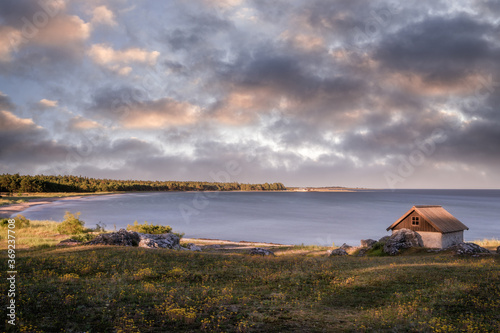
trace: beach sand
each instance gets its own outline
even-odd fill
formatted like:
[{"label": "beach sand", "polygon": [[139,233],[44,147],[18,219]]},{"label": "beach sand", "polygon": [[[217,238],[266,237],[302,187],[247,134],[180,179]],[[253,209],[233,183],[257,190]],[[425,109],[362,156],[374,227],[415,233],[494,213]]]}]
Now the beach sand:
[{"label": "beach sand", "polygon": [[55,201],[62,200],[68,200],[81,199],[83,196],[73,196],[69,197],[52,197],[36,199],[31,200],[27,202],[13,204],[0,207],[0,218],[8,218],[21,212],[29,208],[29,207],[51,203]]}]

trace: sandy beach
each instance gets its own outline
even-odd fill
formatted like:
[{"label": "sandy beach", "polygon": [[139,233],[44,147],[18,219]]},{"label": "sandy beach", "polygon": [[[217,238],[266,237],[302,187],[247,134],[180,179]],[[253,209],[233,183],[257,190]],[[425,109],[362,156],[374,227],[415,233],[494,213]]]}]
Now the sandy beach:
[{"label": "sandy beach", "polygon": [[13,204],[0,207],[0,218],[7,218],[13,215],[13,214],[17,214],[29,208],[29,207],[51,203],[55,201],[62,200],[68,200],[81,199],[83,196],[72,196],[70,197],[53,197],[34,199],[27,202]]}]

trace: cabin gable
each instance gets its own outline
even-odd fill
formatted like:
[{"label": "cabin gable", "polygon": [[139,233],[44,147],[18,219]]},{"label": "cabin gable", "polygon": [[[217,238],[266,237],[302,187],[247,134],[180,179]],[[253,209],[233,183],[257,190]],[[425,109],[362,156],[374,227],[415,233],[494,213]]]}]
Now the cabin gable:
[{"label": "cabin gable", "polygon": [[394,226],[393,230],[397,230],[405,228],[418,232],[441,232],[433,226],[429,222],[425,217],[420,214],[415,210],[411,212],[395,226]]}]

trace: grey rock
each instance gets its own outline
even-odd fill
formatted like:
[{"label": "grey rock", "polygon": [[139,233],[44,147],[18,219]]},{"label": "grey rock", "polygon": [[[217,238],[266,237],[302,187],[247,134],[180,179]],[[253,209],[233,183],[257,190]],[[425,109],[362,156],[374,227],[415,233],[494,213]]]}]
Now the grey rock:
[{"label": "grey rock", "polygon": [[87,245],[109,245],[130,246],[138,246],[141,239],[138,233],[132,231],[128,231],[124,229],[121,229],[117,232],[115,232],[98,235],[97,237],[90,241],[84,244]]},{"label": "grey rock", "polygon": [[390,237],[385,243],[383,250],[386,253],[390,255],[395,255],[399,253],[401,249],[404,249],[414,247],[423,247],[423,242],[420,235],[416,232],[409,229],[402,228],[393,233]]},{"label": "grey rock", "polygon": [[263,248],[253,248],[249,250],[249,254],[254,255],[259,255],[266,256],[270,255],[275,256],[274,252],[271,251]]},{"label": "grey rock", "polygon": [[341,248],[338,248],[330,251],[328,251],[330,257],[331,256],[343,256],[348,255],[347,251],[346,250]]},{"label": "grey rock", "polygon": [[355,252],[355,251],[359,249],[359,247],[354,247],[349,245],[345,243],[339,248],[342,249],[348,254],[351,254]]},{"label": "grey rock", "polygon": [[107,245],[130,246],[136,246],[148,248],[163,248],[176,249],[180,248],[179,242],[180,238],[172,233],[158,234],[145,234],[132,231],[128,231],[124,229],[120,229],[119,231],[105,234],[98,235],[96,238],[89,242],[85,243],[87,245]]},{"label": "grey rock", "polygon": [[360,243],[361,247],[365,247],[368,248],[372,247],[376,242],[377,244],[377,241],[372,239],[364,239],[360,241]]},{"label": "grey rock", "polygon": [[221,245],[219,244],[214,244],[210,245],[205,245],[204,248],[209,249],[220,249],[221,247]]},{"label": "grey rock", "polygon": [[452,250],[455,254],[462,255],[470,255],[487,254],[491,254],[490,251],[474,243],[469,243],[463,242],[456,245],[449,247],[448,250]]},{"label": "grey rock", "polygon": [[386,243],[390,238],[392,236],[385,236],[381,238],[377,241],[381,243]]},{"label": "grey rock", "polygon": [[56,246],[74,246],[82,244],[82,242],[78,240],[72,239],[67,239],[59,242]]},{"label": "grey rock", "polygon": [[179,244],[180,238],[172,233],[158,234],[146,234],[138,233],[139,237],[140,237],[140,241],[138,245],[141,247],[152,248],[160,248],[177,249],[181,249]]},{"label": "grey rock", "polygon": [[201,252],[202,250],[202,248],[201,247],[196,245],[193,243],[188,243],[186,246],[187,249],[191,251],[196,251]]}]

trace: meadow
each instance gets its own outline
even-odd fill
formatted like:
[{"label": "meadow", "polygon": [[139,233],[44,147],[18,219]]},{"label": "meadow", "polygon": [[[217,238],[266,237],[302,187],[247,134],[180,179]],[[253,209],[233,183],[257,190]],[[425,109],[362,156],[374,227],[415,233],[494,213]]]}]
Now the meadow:
[{"label": "meadow", "polygon": [[[409,251],[400,256],[326,257],[326,248],[311,246],[276,247],[276,257],[252,257],[243,251],[216,251],[197,252],[147,249],[132,247],[92,246],[58,247],[55,243],[68,236],[58,235],[53,222],[31,222],[30,227],[17,230],[21,249],[17,251],[18,325],[14,331],[27,332],[268,332],[458,332],[500,332],[500,256],[458,257],[446,252]],[[0,264],[1,272],[7,271],[5,258]],[[7,304],[7,294],[1,293],[1,304]],[[0,243],[5,254],[6,242],[4,236]],[[1,278],[2,290],[7,290],[6,280]],[[486,241],[492,249],[499,241]],[[0,229],[3,237],[6,229]]]}]

